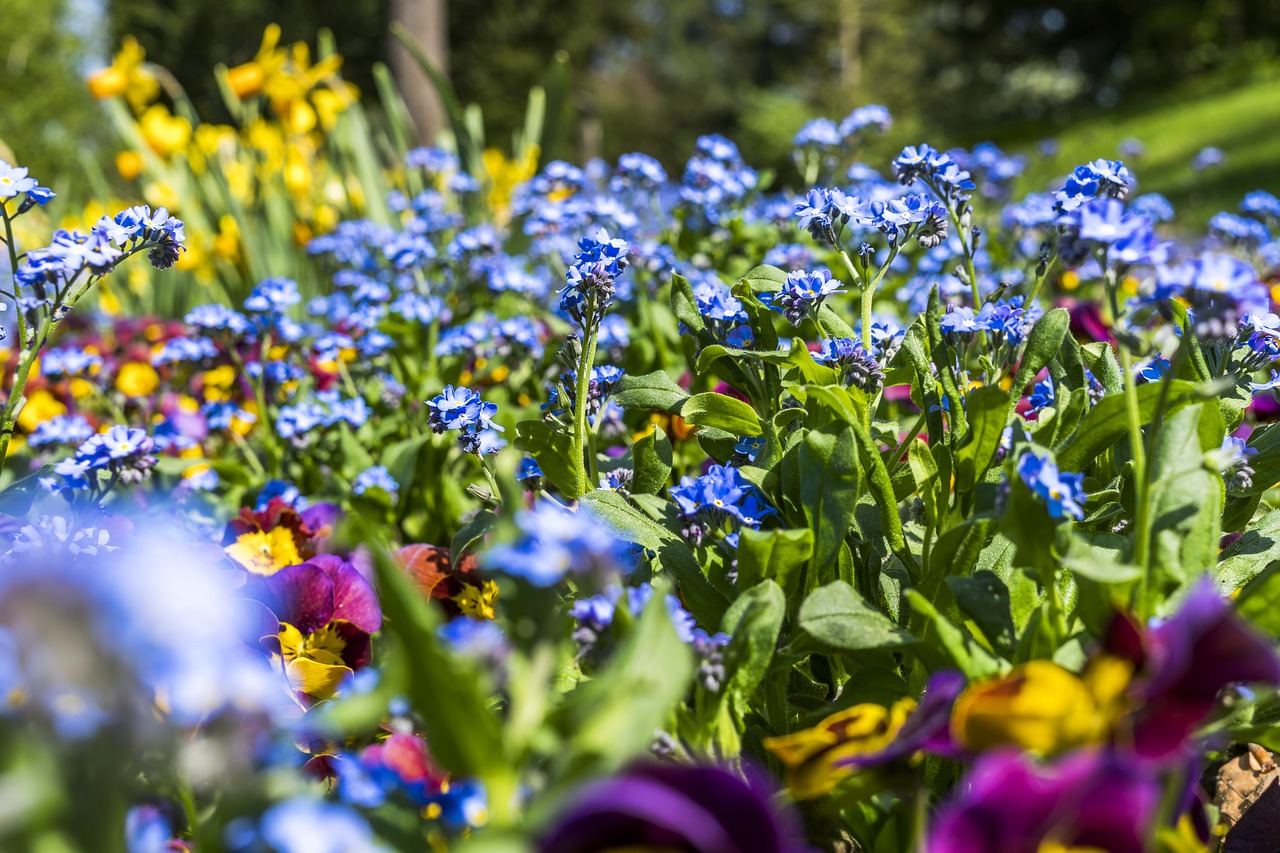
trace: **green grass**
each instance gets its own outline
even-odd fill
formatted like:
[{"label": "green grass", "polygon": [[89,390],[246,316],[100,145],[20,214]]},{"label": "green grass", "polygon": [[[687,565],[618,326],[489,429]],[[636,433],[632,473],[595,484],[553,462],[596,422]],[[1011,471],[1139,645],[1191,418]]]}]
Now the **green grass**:
[{"label": "green grass", "polygon": [[[1234,210],[1245,193],[1258,188],[1280,194],[1280,73],[1273,70],[1257,72],[1245,82],[1216,80],[1190,88],[1179,89],[1150,102],[1134,104],[1073,124],[1059,132],[1060,151],[1051,158],[1032,157],[1033,164],[1028,171],[1029,188],[1046,185],[1078,164],[1100,157],[1117,158],[1121,141],[1136,138],[1146,147],[1140,158],[1123,157],[1139,179],[1138,192],[1161,192],[1176,206],[1180,225],[1198,228],[1218,210]],[[1226,153],[1226,162],[1201,173],[1191,167],[1191,159],[1205,146],[1216,146]]]}]

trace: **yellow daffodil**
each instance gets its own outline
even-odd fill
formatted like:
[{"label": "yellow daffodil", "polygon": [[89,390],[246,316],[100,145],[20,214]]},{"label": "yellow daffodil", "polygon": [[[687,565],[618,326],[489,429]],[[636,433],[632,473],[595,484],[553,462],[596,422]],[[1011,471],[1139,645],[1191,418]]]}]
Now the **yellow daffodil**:
[{"label": "yellow daffodil", "polygon": [[538,159],[540,153],[537,145],[529,145],[520,159],[508,159],[500,150],[493,148],[486,149],[482,156],[482,164],[486,173],[488,189],[486,195],[486,203],[498,221],[503,224],[509,219],[511,198],[516,186],[532,178],[536,172]]},{"label": "yellow daffodil", "polygon": [[89,90],[95,98],[102,100],[124,96],[133,110],[139,112],[159,95],[160,87],[154,75],[144,67],[145,51],[134,37],[126,36],[111,65],[91,75],[87,81]]},{"label": "yellow daffodil", "polygon": [[157,155],[166,158],[185,150],[191,139],[193,131],[191,123],[184,117],[173,115],[163,104],[156,104],[147,108],[138,120],[138,127],[148,145]]},{"label": "yellow daffodil", "polygon": [[128,150],[118,153],[115,159],[115,164],[117,171],[123,179],[130,181],[138,177],[144,166],[144,159],[138,151]]}]

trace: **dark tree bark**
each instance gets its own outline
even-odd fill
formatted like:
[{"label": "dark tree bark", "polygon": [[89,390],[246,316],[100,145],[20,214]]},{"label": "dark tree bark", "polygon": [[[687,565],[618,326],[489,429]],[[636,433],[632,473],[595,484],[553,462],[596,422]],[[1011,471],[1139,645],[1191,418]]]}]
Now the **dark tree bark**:
[{"label": "dark tree bark", "polygon": [[[393,39],[391,54],[392,69],[407,108],[423,143],[430,143],[445,125],[443,107],[434,87],[415,59],[397,39]],[[400,22],[419,43],[432,62],[446,75],[448,70],[447,8],[445,0],[391,0],[391,20]]]}]

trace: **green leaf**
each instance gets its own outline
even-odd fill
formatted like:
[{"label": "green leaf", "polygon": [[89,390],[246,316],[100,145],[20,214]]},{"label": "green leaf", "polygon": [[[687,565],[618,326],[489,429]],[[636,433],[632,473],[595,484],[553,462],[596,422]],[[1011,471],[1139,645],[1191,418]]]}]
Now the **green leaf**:
[{"label": "green leaf", "polygon": [[738,436],[758,436],[764,434],[759,418],[750,405],[736,398],[713,392],[703,392],[687,399],[680,412],[681,416],[691,424],[723,430]]},{"label": "green leaf", "polygon": [[956,492],[969,492],[982,478],[992,461],[999,447],[1000,439],[1007,422],[1011,403],[1009,394],[994,386],[983,386],[973,390],[967,397],[966,412],[969,428],[964,440],[957,449],[955,455]]},{"label": "green leaf", "polygon": [[1250,457],[1249,464],[1254,471],[1250,488],[1232,494],[1255,495],[1262,494],[1280,482],[1280,423],[1274,423],[1255,431],[1250,437],[1247,443],[1249,447],[1253,448],[1258,452]]},{"label": "green leaf", "polygon": [[697,301],[691,284],[684,276],[673,273],[670,299],[672,308],[678,320],[689,330],[692,335],[697,336],[705,331],[705,322],[697,307]]},{"label": "green leaf", "polygon": [[355,474],[372,466],[374,462],[364,443],[357,439],[353,430],[346,423],[342,423],[339,432],[339,446],[345,469]]},{"label": "green leaf", "polygon": [[739,712],[744,715],[749,706],[748,701],[766,676],[774,657],[786,610],[786,597],[781,587],[772,580],[766,580],[742,593],[726,613],[720,629],[732,637],[725,655],[729,690],[737,695]]},{"label": "green leaf", "polygon": [[617,404],[627,409],[665,412],[671,414],[680,414],[684,402],[690,398],[688,392],[682,388],[664,371],[659,370],[647,374],[639,375],[626,374],[618,381],[612,396]]},{"label": "green leaf", "polygon": [[53,471],[53,465],[45,464],[37,471],[18,480],[0,492],[0,514],[15,517],[23,517],[27,515],[37,496],[43,493],[39,483],[40,478],[47,476]]},{"label": "green leaf", "polygon": [[1271,566],[1247,584],[1236,599],[1236,607],[1240,615],[1248,619],[1262,630],[1273,636],[1280,634],[1280,566]]},{"label": "green leaf", "polygon": [[497,521],[497,517],[494,512],[488,509],[481,509],[455,533],[451,541],[450,550],[451,559],[455,565],[463,553],[491,530]]},{"label": "green leaf", "polygon": [[[1193,582],[1218,560],[1224,489],[1220,475],[1206,468],[1203,460],[1207,443],[1215,450],[1221,443],[1222,416],[1217,404],[1196,404],[1182,409],[1165,420],[1149,463],[1152,467],[1152,485],[1147,497],[1153,519],[1150,547],[1153,582],[1148,589],[1148,601],[1140,603],[1146,616],[1154,613],[1153,602],[1165,601],[1183,586]],[[1217,423],[1217,429],[1202,437],[1202,415]]]},{"label": "green leaf", "polygon": [[802,632],[824,649],[844,653],[880,649],[895,648],[917,642],[916,638],[899,628],[883,614],[871,606],[846,582],[838,580],[816,589],[804,600],[799,612],[798,623]]},{"label": "green leaf", "polygon": [[730,602],[708,581],[690,547],[675,534],[630,505],[622,496],[613,491],[597,490],[582,496],[583,503],[590,508],[621,538],[656,553],[658,564],[674,578],[691,613],[704,626],[719,625]]},{"label": "green leaf", "polygon": [[832,579],[837,555],[852,523],[858,497],[859,475],[852,429],[847,427],[838,434],[811,429],[800,446],[798,461],[800,466],[800,501],[813,534],[813,552],[810,559],[810,586]]},{"label": "green leaf", "polygon": [[813,551],[814,538],[812,530],[772,530],[766,531],[743,529],[740,535],[737,552],[738,568],[738,589],[747,590],[767,580],[776,581],[790,598],[795,592],[801,569],[809,559]]},{"label": "green leaf", "polygon": [[915,613],[932,623],[943,649],[957,668],[970,678],[979,678],[998,673],[1001,669],[1001,663],[965,633],[963,629],[938,612],[934,605],[915,589],[907,589],[904,593]]},{"label": "green leaf", "polygon": [[429,602],[414,586],[397,564],[381,548],[372,548],[373,559],[380,592],[380,599],[387,621],[383,630],[397,637],[407,664],[409,698],[421,716],[426,735],[433,742],[432,755],[447,769],[461,775],[484,775],[506,772],[499,720],[489,709],[475,669],[447,653],[435,635],[439,618]]},{"label": "green leaf", "polygon": [[1066,309],[1056,308],[1044,314],[1035,324],[1028,336],[1022,360],[1017,371],[1009,396],[1014,399],[1020,396],[1029,384],[1050,361],[1059,354],[1070,324],[1070,315]]},{"label": "green leaf", "polygon": [[945,506],[943,502],[943,486],[940,480],[938,466],[927,444],[918,438],[912,438],[908,446],[908,465],[924,506],[925,516],[930,524],[936,524]]},{"label": "green leaf", "polygon": [[639,618],[634,628],[624,639],[604,670],[569,694],[549,719],[564,739],[555,760],[562,765],[562,774],[577,776],[606,773],[647,752],[655,729],[662,727],[672,709],[686,694],[693,671],[693,658],[688,646],[679,639],[668,615],[662,589],[657,591]]},{"label": "green leaf", "polygon": [[814,359],[808,347],[802,339],[796,338],[792,340],[788,361],[797,369],[805,383],[821,385],[831,385],[836,383],[837,377],[833,369],[825,365],[818,364]]},{"label": "green leaf", "polygon": [[1225,594],[1233,593],[1280,559],[1280,510],[1272,510],[1264,515],[1228,547],[1222,553],[1215,572],[1216,581],[1221,592]]},{"label": "green leaf", "polygon": [[947,577],[946,581],[960,609],[982,632],[992,647],[1007,658],[1012,654],[1017,638],[1011,613],[1010,596],[1007,586],[993,572],[979,571],[968,577]]},{"label": "green leaf", "polygon": [[545,421],[532,419],[518,422],[515,448],[531,455],[537,462],[544,474],[558,490],[571,499],[578,498],[577,468],[571,457],[571,443],[569,437],[555,432]]},{"label": "green leaf", "polygon": [[673,457],[671,444],[666,435],[658,426],[653,425],[650,431],[633,443],[632,450],[633,467],[634,473],[630,488],[633,494],[658,494],[667,483],[671,474]]},{"label": "green leaf", "polygon": [[[1085,415],[1076,431],[1056,452],[1057,462],[1063,471],[1081,471],[1088,467],[1094,459],[1128,433],[1128,422],[1124,394],[1107,395]],[[1184,380],[1172,380],[1169,385],[1165,412],[1166,417],[1199,395],[1199,386]],[[1140,418],[1143,423],[1150,423],[1155,415],[1162,383],[1149,383],[1136,388]]]}]

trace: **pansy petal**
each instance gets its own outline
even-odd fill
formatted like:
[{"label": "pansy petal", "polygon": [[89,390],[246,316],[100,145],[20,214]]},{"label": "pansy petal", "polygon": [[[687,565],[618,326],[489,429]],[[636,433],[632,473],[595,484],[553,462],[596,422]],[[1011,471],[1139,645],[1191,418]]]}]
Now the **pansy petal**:
[{"label": "pansy petal", "polygon": [[280,621],[296,626],[299,631],[305,635],[317,630],[325,625],[334,617],[334,582],[324,570],[317,566],[305,563],[283,569],[263,581],[260,587],[263,591],[262,600],[276,615]]}]

